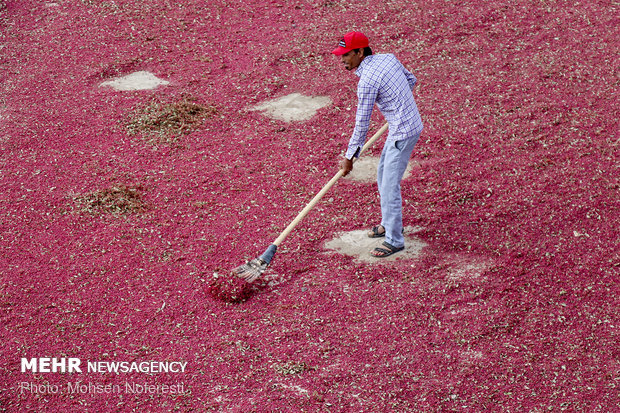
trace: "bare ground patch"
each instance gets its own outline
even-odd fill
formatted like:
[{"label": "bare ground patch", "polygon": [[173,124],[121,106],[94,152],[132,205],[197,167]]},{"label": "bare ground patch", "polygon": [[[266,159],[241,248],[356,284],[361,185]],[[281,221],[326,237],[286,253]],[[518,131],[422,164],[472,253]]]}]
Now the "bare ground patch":
[{"label": "bare ground patch", "polygon": [[419,230],[419,228],[409,227],[405,227],[405,242],[406,246],[405,250],[388,257],[382,258],[377,258],[370,255],[370,251],[376,247],[380,246],[384,239],[382,238],[376,239],[368,238],[367,234],[368,230],[357,230],[346,232],[338,233],[336,238],[326,242],[325,248],[333,252],[354,257],[357,261],[371,263],[392,261],[400,259],[411,259],[418,256],[427,244],[411,235]]},{"label": "bare ground patch", "polygon": [[99,87],[110,87],[117,91],[151,90],[156,88],[161,85],[165,86],[169,84],[169,82],[159,78],[150,72],[144,71],[137,71],[124,76],[115,78],[101,83]]},{"label": "bare ground patch", "polygon": [[331,98],[324,96],[306,96],[299,93],[294,93],[272,100],[264,102],[249,109],[252,110],[261,111],[269,117],[287,122],[300,121],[308,120],[316,114],[318,110],[332,103]]},{"label": "bare ground patch", "polygon": [[[368,157],[362,157],[355,162],[353,169],[349,175],[345,179],[361,182],[376,182],[377,178],[377,170],[379,163],[381,157],[366,156]],[[419,166],[419,162],[415,160],[410,160],[402,179],[407,179],[411,174],[412,169]]]}]

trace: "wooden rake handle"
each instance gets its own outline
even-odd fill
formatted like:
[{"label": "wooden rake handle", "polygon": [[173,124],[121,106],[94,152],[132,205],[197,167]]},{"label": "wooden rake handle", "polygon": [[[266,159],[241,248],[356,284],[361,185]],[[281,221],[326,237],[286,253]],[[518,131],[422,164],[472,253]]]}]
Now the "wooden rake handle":
[{"label": "wooden rake handle", "polygon": [[[342,177],[343,171],[341,168],[335,175],[314,197],[299,213],[296,217],[278,237],[272,244],[277,247],[290,233],[295,227],[308,213],[319,201],[332,186]],[[388,124],[386,123],[370,138],[362,148],[359,154],[360,157],[369,147],[373,145],[388,128]],[[352,161],[355,162],[355,157]]]}]

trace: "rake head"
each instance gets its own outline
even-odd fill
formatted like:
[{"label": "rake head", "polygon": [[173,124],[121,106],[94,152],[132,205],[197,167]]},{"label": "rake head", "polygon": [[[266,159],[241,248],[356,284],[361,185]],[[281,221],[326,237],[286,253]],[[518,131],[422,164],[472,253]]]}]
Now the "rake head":
[{"label": "rake head", "polygon": [[232,271],[236,276],[242,279],[248,283],[252,282],[259,278],[268,267],[269,263],[265,261],[260,258],[256,258],[247,263],[236,268]]}]

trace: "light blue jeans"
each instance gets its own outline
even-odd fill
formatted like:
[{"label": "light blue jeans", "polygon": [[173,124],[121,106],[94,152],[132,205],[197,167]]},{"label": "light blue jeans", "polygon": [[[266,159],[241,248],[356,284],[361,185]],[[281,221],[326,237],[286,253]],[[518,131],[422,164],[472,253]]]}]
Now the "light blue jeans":
[{"label": "light blue jeans", "polygon": [[386,242],[395,247],[400,247],[404,246],[402,211],[401,181],[408,164],[413,149],[418,140],[420,135],[418,134],[408,139],[397,141],[389,141],[385,143],[380,159],[377,174],[377,180],[381,203],[382,220],[381,225],[385,228],[386,234]]}]

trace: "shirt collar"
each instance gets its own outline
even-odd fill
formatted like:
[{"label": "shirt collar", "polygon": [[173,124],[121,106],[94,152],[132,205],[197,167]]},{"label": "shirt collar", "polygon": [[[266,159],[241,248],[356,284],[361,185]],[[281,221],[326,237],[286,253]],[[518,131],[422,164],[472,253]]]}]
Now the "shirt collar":
[{"label": "shirt collar", "polygon": [[362,74],[366,65],[368,62],[373,56],[374,55],[369,55],[364,58],[360,64],[356,69],[355,74],[359,77],[361,77]]}]

